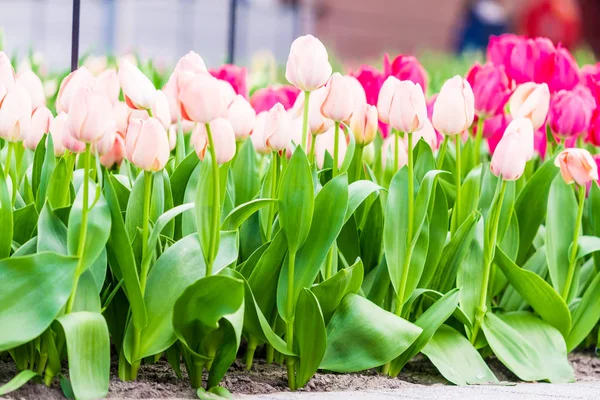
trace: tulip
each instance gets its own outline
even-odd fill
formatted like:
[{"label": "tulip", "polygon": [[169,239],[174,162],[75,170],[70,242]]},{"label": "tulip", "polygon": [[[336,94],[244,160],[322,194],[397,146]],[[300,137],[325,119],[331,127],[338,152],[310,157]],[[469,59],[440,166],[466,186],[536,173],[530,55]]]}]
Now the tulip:
[{"label": "tulip", "polygon": [[257,114],[258,113],[270,110],[276,103],[281,103],[287,111],[292,107],[298,96],[299,90],[293,86],[289,85],[275,87],[277,88],[269,87],[259,89],[254,92],[250,99],[250,103]]},{"label": "tulip", "polygon": [[470,127],[474,119],[474,94],[468,81],[463,79],[459,76],[456,76],[451,79],[446,81],[442,87],[435,101],[432,118],[433,126],[439,131],[448,135],[456,135],[463,132]]},{"label": "tulip", "polygon": [[226,112],[228,99],[224,93],[223,86],[220,81],[208,74],[198,74],[191,78],[186,85],[179,87],[179,100],[181,107],[181,114],[183,118],[202,124],[208,123],[220,117]]},{"label": "tulip", "polygon": [[178,129],[177,125],[173,124],[169,128],[167,132],[168,134],[169,148],[171,152],[175,149],[177,142]]},{"label": "tulip", "polygon": [[483,137],[486,137],[488,142],[489,152],[491,154],[493,154],[499,142],[503,136],[509,123],[512,121],[512,117],[508,114],[501,113],[494,116],[485,120],[482,126],[482,131]]},{"label": "tulip", "polygon": [[123,138],[118,134],[114,136],[112,148],[106,153],[100,157],[100,161],[103,166],[109,169],[115,165],[120,166],[125,156],[125,144]]},{"label": "tulip", "polygon": [[116,123],[116,129],[118,134],[125,138],[128,124],[130,119],[131,109],[123,102],[118,102],[113,106],[112,113],[112,118]]},{"label": "tulip", "polygon": [[588,136],[587,138],[588,142],[595,146],[600,146],[600,110],[596,109],[593,113],[590,123],[590,127],[588,132]]},{"label": "tulip", "polygon": [[[392,135],[385,139],[383,143],[381,155],[382,163],[384,169],[388,167],[388,163],[393,170],[397,170],[408,164],[408,153],[406,145],[404,141],[397,135]],[[398,144],[398,155],[397,160],[395,153],[395,140]],[[394,166],[394,159],[396,164]]]},{"label": "tulip", "polygon": [[31,70],[28,70],[18,75],[17,80],[27,91],[31,99],[32,111],[36,109],[41,106],[46,106],[46,97],[44,92],[44,88],[42,82],[38,76]]},{"label": "tulip", "polygon": [[96,76],[101,74],[102,72],[106,70],[108,63],[107,57],[104,55],[98,56],[90,55],[85,59],[83,64],[92,74]]},{"label": "tulip", "polygon": [[93,87],[94,91],[100,91],[106,94],[111,102],[113,106],[119,101],[120,88],[119,78],[116,69],[109,69],[102,72],[94,81]]},{"label": "tulip", "polygon": [[490,36],[487,51],[487,60],[497,66],[510,66],[510,60],[513,49],[517,44],[525,40],[523,37],[512,34],[505,34],[498,36]]},{"label": "tulip", "polygon": [[[236,150],[235,139],[235,135],[231,124],[224,118],[217,118],[209,123],[213,140],[217,164],[221,165],[231,160],[235,155]],[[197,124],[192,134],[191,141],[199,158],[203,160],[207,149],[210,145],[206,126],[202,124]]]},{"label": "tulip", "polygon": [[7,90],[11,89],[15,82],[15,73],[13,67],[9,58],[3,51],[0,51],[0,86],[4,86]]},{"label": "tulip", "polygon": [[201,56],[194,51],[190,51],[179,59],[174,70],[174,73],[191,73],[195,74],[202,73],[206,73],[207,69],[205,64]]},{"label": "tulip", "polygon": [[139,168],[148,171],[156,172],[163,169],[168,161],[169,155],[169,146],[167,134],[161,122],[154,118],[150,118],[146,120],[135,118],[130,120],[125,141],[125,146],[127,159]]},{"label": "tulip", "polygon": [[1,101],[0,108],[0,138],[10,142],[19,142],[25,139],[30,130],[31,118],[31,101],[28,92],[20,83],[16,83],[6,94]]},{"label": "tulip", "polygon": [[544,82],[548,82],[552,79],[554,72],[554,62],[556,49],[550,40],[546,38],[538,38],[534,39],[526,39],[516,43],[511,53],[509,66],[507,66],[508,73],[517,83],[534,82],[540,83]]},{"label": "tulip", "polygon": [[56,96],[58,88],[59,88],[58,81],[55,79],[48,79],[43,82],[43,86],[44,94],[46,98],[52,98]]},{"label": "tulip", "polygon": [[265,125],[268,113],[269,112],[264,111],[257,114],[254,126],[252,132],[250,136],[251,141],[257,153],[264,155],[270,153],[270,150],[266,147],[264,137],[265,129]]},{"label": "tulip", "polygon": [[56,116],[50,123],[49,132],[52,137],[52,139],[55,157],[62,157],[65,151],[65,147],[62,139],[65,131],[67,118],[67,114],[63,112]]},{"label": "tulip", "polygon": [[350,120],[350,124],[349,126],[355,138],[355,140],[358,145],[365,146],[372,142],[377,132],[378,112],[377,107],[366,104],[364,104],[355,110]]},{"label": "tulip", "polygon": [[426,91],[427,85],[427,72],[414,56],[404,55],[398,55],[390,64],[389,55],[385,53],[383,62],[384,76],[393,76],[402,81],[411,81],[416,84],[419,84],[423,91]]},{"label": "tulip", "polygon": [[268,112],[265,124],[263,138],[266,147],[278,152],[286,149],[289,143],[292,126],[292,118],[286,111],[282,105],[278,103]]},{"label": "tulip", "polygon": [[489,63],[482,66],[476,63],[468,73],[466,78],[473,90],[475,101],[475,112],[478,117],[488,118],[501,112],[511,93],[510,82],[505,72],[504,66],[496,66]]},{"label": "tulip", "polygon": [[362,107],[365,104],[367,104],[366,94],[364,89],[359,81],[354,77],[350,75],[346,75],[345,78],[347,84],[350,88],[351,94],[353,101],[353,105],[355,110]]},{"label": "tulip", "polygon": [[596,102],[586,87],[581,86],[572,91],[562,90],[553,95],[548,115],[548,122],[553,133],[557,134],[561,137],[578,136],[588,132],[593,112],[596,108]]},{"label": "tulip", "polygon": [[528,118],[532,121],[535,131],[545,124],[546,117],[549,109],[550,95],[548,87],[545,83],[539,84],[529,82],[518,86],[512,95],[509,100],[509,108],[511,116],[515,119],[523,117]]},{"label": "tulip", "polygon": [[[326,152],[333,156],[335,147],[335,129],[332,128],[321,135],[319,135],[314,138],[315,142],[316,161],[319,169],[324,167],[325,158]],[[338,131],[338,157],[337,164],[334,169],[338,169],[342,166],[347,149],[347,145],[343,131]]]},{"label": "tulip", "polygon": [[234,100],[237,95],[235,91],[231,85],[227,81],[219,80],[218,79],[219,84],[221,87],[221,95],[223,98],[223,102],[225,106],[225,110],[223,112],[222,117],[226,117],[226,110],[229,106]]},{"label": "tulip", "polygon": [[551,92],[556,92],[560,90],[571,90],[577,86],[582,81],[578,66],[568,49],[559,46],[556,51],[554,62],[554,66],[552,78],[548,81],[549,88]]},{"label": "tulip", "polygon": [[51,112],[48,108],[44,106],[39,106],[34,112],[31,118],[31,123],[29,131],[23,143],[25,147],[33,151],[35,151],[36,148],[43,135],[49,132],[51,122],[53,121],[53,116]]},{"label": "tulip", "polygon": [[593,180],[599,180],[597,164],[588,151],[584,149],[574,148],[570,148],[562,151],[556,158],[554,162],[556,166],[560,168],[561,175],[567,184],[570,184],[574,182],[578,185],[584,187]]},{"label": "tulip", "polygon": [[421,129],[427,119],[427,108],[425,98],[421,86],[410,81],[400,81],[396,86],[389,113],[389,121],[391,126],[395,129],[400,132],[412,133]]},{"label": "tulip", "polygon": [[381,87],[379,92],[379,96],[377,102],[377,107],[379,115],[379,119],[385,124],[389,124],[390,113],[392,102],[398,86],[400,82],[396,77],[390,75],[385,81]]},{"label": "tulip", "polygon": [[93,151],[100,156],[102,156],[110,152],[113,147],[115,141],[115,137],[118,136],[116,132],[116,122],[113,120],[109,120],[105,127],[104,133],[101,139],[97,141],[93,144]]},{"label": "tulip", "polygon": [[334,73],[331,77],[325,89],[325,98],[321,107],[321,112],[323,116],[337,122],[348,120],[351,116],[354,108],[353,95],[350,85],[344,76],[338,73]]},{"label": "tulip", "polygon": [[529,149],[523,145],[524,141],[530,141],[533,148],[533,126],[530,120],[526,118],[519,118],[512,121],[508,126],[502,138],[498,144],[493,154],[490,167],[493,174],[501,178],[506,181],[516,180],[523,174],[527,160]]},{"label": "tulip", "polygon": [[[438,146],[438,139],[437,134],[432,124],[429,119],[425,119],[422,127],[418,130],[414,132],[413,137],[412,144],[413,148],[417,145],[418,141],[422,139],[430,146],[432,150],[436,150]],[[404,137],[406,148],[408,148],[408,135],[405,135]]]},{"label": "tulip", "polygon": [[209,73],[216,78],[227,82],[231,85],[234,90],[236,94],[243,96],[244,99],[248,99],[248,88],[247,86],[248,72],[246,68],[237,66],[235,65],[227,64],[218,68],[209,70]]},{"label": "tulip", "polygon": [[[80,141],[70,134],[69,127],[69,120],[68,115],[64,118],[66,119],[64,126],[61,137],[61,141],[63,148],[70,151],[74,153],[84,153],[86,150],[86,145],[84,142]],[[56,153],[56,147],[55,150]]]},{"label": "tulip", "polygon": [[154,103],[154,99],[156,91],[153,83],[134,65],[130,61],[123,60],[119,64],[118,76],[125,100],[128,106],[135,109],[150,109]]},{"label": "tulip", "polygon": [[[323,116],[321,112],[321,108],[327,94],[326,88],[321,88],[311,93],[310,98],[308,114],[308,130],[313,135],[321,134],[325,132],[333,126],[333,121]],[[301,91],[294,105],[290,111],[293,117],[299,117],[304,106],[305,93]]]},{"label": "tulip", "polygon": [[366,96],[367,103],[371,105],[377,105],[379,94],[385,79],[385,75],[375,68],[369,65],[362,65],[358,71],[351,73],[351,76],[355,77],[362,86]]},{"label": "tulip", "polygon": [[55,106],[58,113],[64,112],[69,113],[72,99],[77,91],[81,88],[91,88],[94,82],[94,78],[90,72],[84,67],[80,67],[80,68],[72,72],[63,79],[60,85]]},{"label": "tulip", "polygon": [[74,95],[68,116],[67,129],[67,135],[81,142],[92,143],[101,139],[105,132],[109,119],[112,115],[112,105],[107,95],[102,93],[95,92],[90,89],[81,88]]},{"label": "tulip", "polygon": [[184,56],[180,58],[172,74],[163,89],[168,98],[171,117],[171,121],[174,125],[181,117],[180,113],[179,92],[179,80],[180,76],[184,76],[183,81],[197,74],[208,72],[203,59],[195,52],[191,51]]},{"label": "tulip", "polygon": [[242,95],[237,95],[233,102],[229,106],[227,110],[227,119],[231,124],[233,128],[236,140],[241,141],[248,137],[251,133],[255,123],[256,113],[248,101]]},{"label": "tulip", "polygon": [[151,108],[152,115],[161,122],[166,129],[170,128],[171,123],[171,119],[169,103],[168,99],[165,93],[161,90],[157,90],[155,94],[154,101]]},{"label": "tulip", "polygon": [[325,85],[332,72],[332,68],[328,60],[328,54],[326,48],[318,39],[311,35],[306,35],[296,38],[290,47],[290,52],[286,66],[286,79],[300,90],[311,92]]}]

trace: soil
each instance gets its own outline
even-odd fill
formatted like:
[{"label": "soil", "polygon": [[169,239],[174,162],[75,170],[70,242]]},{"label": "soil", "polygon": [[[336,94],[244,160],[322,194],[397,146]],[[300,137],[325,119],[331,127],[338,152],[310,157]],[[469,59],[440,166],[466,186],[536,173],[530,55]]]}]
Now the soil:
[{"label": "soil", "polygon": [[[448,384],[426,357],[418,356],[405,367],[397,379],[380,375],[374,370],[353,374],[317,373],[306,386],[298,391],[314,392],[393,389],[417,385],[441,385]],[[113,368],[108,398],[174,398],[193,399],[198,397],[190,386],[184,370],[183,379],[179,379],[166,361],[162,360],[154,364],[146,364],[141,367],[137,382],[121,382],[116,375],[116,364]],[[242,365],[235,362],[221,384],[234,394],[263,394],[288,391],[285,366],[273,364],[269,365],[257,359],[251,371],[244,371]],[[577,381],[600,381],[600,358],[590,351],[570,354],[569,359],[574,368]],[[38,383],[28,383],[18,390],[0,399],[65,399],[57,382],[50,388]],[[519,380],[495,358],[489,358],[487,363],[500,381],[516,382]],[[17,374],[14,364],[9,360],[0,360],[0,386]]]}]

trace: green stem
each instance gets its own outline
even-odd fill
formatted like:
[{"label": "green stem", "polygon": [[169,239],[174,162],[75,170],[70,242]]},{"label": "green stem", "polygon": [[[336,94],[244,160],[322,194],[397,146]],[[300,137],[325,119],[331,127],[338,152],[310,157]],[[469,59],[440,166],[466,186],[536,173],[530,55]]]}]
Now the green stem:
[{"label": "green stem", "polygon": [[441,146],[438,155],[437,165],[437,169],[442,169],[444,160],[448,145],[449,140],[449,136],[445,135]]},{"label": "green stem", "polygon": [[487,311],[487,296],[490,279],[490,274],[492,262],[494,257],[497,239],[498,228],[502,206],[507,187],[507,181],[503,180],[497,204],[495,210],[489,211],[493,213],[492,228],[488,245],[484,250],[484,265],[482,285],[481,284],[479,299],[479,305],[476,311],[476,316],[472,333],[470,340],[473,345],[475,343],[479,329],[483,321],[484,316]]},{"label": "green stem", "polygon": [[76,268],[72,290],[69,298],[67,302],[65,313],[68,314],[72,311],[74,301],[76,294],[79,279],[84,267],[83,262],[83,255],[86,241],[89,206],[88,198],[89,196],[89,180],[91,157],[90,145],[88,142],[85,152],[83,153],[84,161],[83,192],[83,199],[79,239],[77,252],[78,262]]},{"label": "green stem", "polygon": [[[455,184],[456,192],[454,205],[453,212],[457,214],[457,216],[451,219],[456,223],[458,220],[458,211],[460,208],[461,201],[460,203],[461,182],[462,180],[461,173],[461,141],[460,134],[455,135],[456,141],[456,157],[455,180]],[[454,234],[458,226],[451,226],[451,233]]]},{"label": "green stem", "polygon": [[316,135],[312,135],[311,133],[311,140],[309,156],[309,162],[312,164],[314,162],[315,156]]},{"label": "green stem", "polygon": [[302,137],[302,141],[301,145],[305,150],[308,146],[307,141],[308,138],[307,136],[308,124],[309,108],[310,92],[305,90],[304,95],[305,93],[304,103],[303,116]]},{"label": "green stem", "polygon": [[214,143],[210,125],[209,123],[205,124],[209,143],[209,149],[211,156],[212,169],[214,185],[213,196],[213,203],[214,211],[212,215],[213,218],[211,227],[212,231],[212,238],[207,259],[206,276],[212,275],[213,264],[218,248],[218,241],[220,230],[219,224],[220,218],[220,184],[219,171]]},{"label": "green stem", "polygon": [[[279,177],[279,152],[272,152],[272,166],[273,170],[272,174],[271,191],[270,195],[272,199],[277,197],[277,189]],[[275,204],[271,204],[269,207],[268,223],[265,234],[267,242],[271,240],[272,233],[273,227],[273,223],[275,215]]]},{"label": "green stem", "polygon": [[10,172],[10,168],[12,160],[13,147],[13,143],[11,142],[7,142],[7,155],[6,157],[4,169],[4,173],[5,177],[8,177]]},{"label": "green stem", "polygon": [[354,178],[356,181],[360,180],[362,171],[363,169],[362,162],[364,149],[364,145],[360,144],[357,143],[355,149],[356,153],[355,158],[356,158],[355,163],[355,173]]},{"label": "green stem", "polygon": [[483,127],[484,119],[483,117],[479,117],[477,123],[477,127],[475,139],[474,158],[475,162],[475,166],[479,164],[481,160],[481,151],[483,132]]},{"label": "green stem", "polygon": [[332,277],[333,273],[333,264],[335,248],[333,247],[337,245],[334,243],[330,248],[328,252],[327,257],[325,273],[325,280],[326,280]]},{"label": "green stem", "polygon": [[340,122],[335,120],[334,137],[333,162],[332,171],[332,178],[336,176],[338,172],[338,168],[339,146],[339,134]]},{"label": "green stem", "polygon": [[571,248],[571,253],[569,259],[569,264],[567,277],[564,288],[562,293],[562,297],[566,302],[569,295],[571,289],[572,283],[574,276],[575,268],[577,261],[578,245],[579,235],[581,228],[584,204],[585,200],[586,186],[579,186],[578,191],[578,211],[574,236],[573,241]]},{"label": "green stem", "polygon": [[[294,352],[294,320],[293,316],[295,308],[294,297],[294,282],[296,254],[295,251],[288,254],[288,275],[287,308],[287,316],[288,318],[286,326],[286,340],[287,348],[290,352]],[[295,390],[295,360],[292,355],[286,359],[286,365],[288,377],[288,385],[291,390]]]},{"label": "green stem", "polygon": [[245,358],[245,370],[250,370],[252,366],[253,362],[254,355],[257,345],[257,341],[254,337],[250,337],[247,348]]},{"label": "green stem", "polygon": [[[152,185],[153,173],[148,171],[144,171],[144,200],[143,204],[142,231],[142,261],[146,258],[148,250],[149,225],[150,221],[149,220]],[[145,290],[146,282],[149,269],[149,264],[143,262],[142,265],[140,280],[141,291],[143,296]]]},{"label": "green stem", "polygon": [[394,163],[396,172],[399,168],[399,132],[394,129],[392,129],[392,133],[394,136]]}]

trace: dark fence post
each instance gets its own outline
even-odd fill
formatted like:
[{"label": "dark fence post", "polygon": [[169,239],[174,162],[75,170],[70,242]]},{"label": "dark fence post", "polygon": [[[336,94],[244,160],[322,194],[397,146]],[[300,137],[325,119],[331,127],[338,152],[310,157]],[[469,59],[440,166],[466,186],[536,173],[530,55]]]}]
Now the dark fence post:
[{"label": "dark fence post", "polygon": [[230,0],[229,21],[228,51],[227,64],[234,64],[235,47],[236,33],[236,16],[237,12],[238,0]]},{"label": "dark fence post", "polygon": [[73,0],[72,30],[72,36],[71,59],[71,71],[75,71],[78,67],[79,41],[80,14],[80,0]]}]

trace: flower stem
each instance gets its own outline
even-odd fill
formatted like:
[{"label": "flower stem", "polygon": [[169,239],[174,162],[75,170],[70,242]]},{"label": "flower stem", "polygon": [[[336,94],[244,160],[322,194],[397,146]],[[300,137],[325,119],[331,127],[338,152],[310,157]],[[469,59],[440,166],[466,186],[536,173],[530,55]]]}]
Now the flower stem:
[{"label": "flower stem", "polygon": [[567,277],[564,288],[562,293],[562,297],[566,302],[569,295],[571,289],[572,283],[574,276],[575,268],[577,261],[578,245],[579,235],[581,228],[584,204],[585,200],[586,186],[579,186],[578,191],[578,211],[576,223],[576,227],[574,235],[573,242],[571,248],[571,253],[569,259],[569,264]]},{"label": "flower stem", "polygon": [[[153,173],[148,171],[144,171],[144,199],[143,203],[142,232],[142,261],[146,258],[148,250],[149,224],[150,223],[149,218],[152,187]],[[140,283],[142,295],[144,294],[149,268],[149,264],[142,262],[142,266],[140,279]]]},{"label": "flower stem", "polygon": [[438,155],[437,165],[437,169],[442,169],[444,160],[448,145],[449,140],[449,136],[445,135],[441,146]]},{"label": "flower stem", "polygon": [[332,171],[332,177],[336,176],[338,172],[338,168],[339,146],[339,134],[340,122],[335,120],[334,137],[333,162]]},{"label": "flower stem", "polygon": [[394,162],[395,170],[396,172],[399,168],[399,132],[394,129],[392,129],[392,133],[394,136]]},{"label": "flower stem", "polygon": [[75,272],[73,286],[71,293],[66,306],[65,313],[68,314],[72,311],[73,305],[77,290],[78,283],[80,276],[83,271],[83,256],[85,245],[87,232],[88,212],[89,212],[88,208],[89,204],[88,200],[89,194],[89,180],[91,157],[90,145],[89,142],[86,146],[85,152],[83,153],[84,161],[83,192],[83,200],[81,216],[81,221],[77,253],[78,261]]},{"label": "flower stem", "polygon": [[315,151],[316,139],[316,135],[314,135],[310,134],[312,135],[311,139],[309,157],[309,162],[312,164],[314,162],[315,158]]},{"label": "flower stem", "polygon": [[253,362],[254,355],[257,345],[257,341],[253,336],[249,338],[248,345],[248,346],[246,350],[245,361],[245,370],[250,370],[252,366]]},{"label": "flower stem", "polygon": [[213,263],[218,249],[218,242],[220,230],[219,224],[220,218],[220,186],[219,171],[214,143],[210,125],[209,123],[205,124],[207,133],[211,158],[214,188],[213,193],[213,205],[214,209],[212,215],[213,218],[211,227],[212,231],[210,246],[208,253],[206,269],[206,276],[212,276]]},{"label": "flower stem", "polygon": [[[272,166],[273,170],[272,174],[271,191],[271,198],[277,198],[277,189],[279,177],[279,155],[276,151],[272,153]],[[271,204],[269,207],[269,214],[268,223],[265,234],[267,242],[271,240],[273,226],[273,222],[275,215],[275,204]]]},{"label": "flower stem", "polygon": [[[454,137],[456,137],[456,157],[455,180],[455,184],[456,192],[453,213],[456,213],[458,217],[458,211],[460,208],[461,201],[460,203],[461,181],[462,180],[461,173],[461,142],[460,133]],[[452,226],[451,227],[451,233],[454,234],[458,226]],[[456,224],[459,218],[455,217],[451,219]]]},{"label": "flower stem", "polygon": [[475,343],[479,329],[483,321],[484,316],[487,311],[487,296],[490,279],[490,275],[492,263],[494,257],[497,239],[498,228],[502,206],[507,187],[507,181],[503,180],[495,210],[491,210],[492,216],[492,229],[490,233],[490,238],[486,248],[484,250],[484,265],[482,285],[481,284],[479,299],[479,305],[476,310],[476,316],[472,333],[470,340],[473,345]]},{"label": "flower stem", "polygon": [[12,160],[13,146],[12,142],[8,141],[7,144],[7,154],[5,162],[4,171],[5,178],[6,177],[8,177],[10,172],[10,168]]},{"label": "flower stem", "polygon": [[[295,258],[297,257],[295,251],[288,254],[288,281],[287,304],[287,318],[288,318],[286,326],[286,339],[287,349],[292,353],[294,349],[293,341],[294,339],[294,319],[292,316],[295,310],[294,295]],[[293,356],[289,356],[286,361],[286,365],[288,377],[288,385],[291,390],[295,390],[295,360]]]},{"label": "flower stem", "polygon": [[481,159],[481,151],[483,132],[483,127],[484,119],[483,117],[479,117],[477,123],[477,127],[475,139],[474,158],[475,164],[473,165],[477,166],[480,163]]},{"label": "flower stem", "polygon": [[356,144],[355,151],[356,151],[356,155],[355,157],[356,159],[354,180],[356,181],[360,180],[362,171],[363,169],[362,162],[364,149],[364,145],[360,144]]},{"label": "flower stem", "polygon": [[308,124],[309,108],[310,92],[305,90],[304,95],[305,93],[304,103],[303,116],[302,137],[302,141],[301,146],[305,149],[309,148],[308,147],[307,138]]}]

